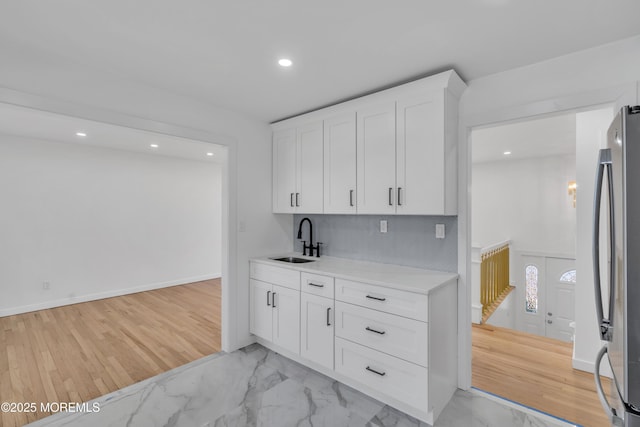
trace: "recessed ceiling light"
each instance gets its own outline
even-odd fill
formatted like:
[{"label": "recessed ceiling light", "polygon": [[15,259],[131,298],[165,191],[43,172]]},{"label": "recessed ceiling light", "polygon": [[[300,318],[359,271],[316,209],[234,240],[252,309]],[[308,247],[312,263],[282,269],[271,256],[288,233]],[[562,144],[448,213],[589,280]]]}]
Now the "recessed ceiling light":
[{"label": "recessed ceiling light", "polygon": [[82,132],[78,131],[77,133],[76,131],[76,136],[81,137],[85,137],[88,135],[84,132]]},{"label": "recessed ceiling light", "polygon": [[214,156],[214,153],[210,152],[207,152],[206,155],[209,156]]},{"label": "recessed ceiling light", "polygon": [[279,59],[278,64],[283,67],[289,67],[292,65],[292,61],[291,60],[286,58],[281,58],[283,59]]},{"label": "recessed ceiling light", "polygon": [[502,154],[507,155],[511,155],[512,154],[511,151],[506,151]]},{"label": "recessed ceiling light", "polygon": [[159,147],[158,144],[150,144],[150,147],[153,148],[157,148]]}]

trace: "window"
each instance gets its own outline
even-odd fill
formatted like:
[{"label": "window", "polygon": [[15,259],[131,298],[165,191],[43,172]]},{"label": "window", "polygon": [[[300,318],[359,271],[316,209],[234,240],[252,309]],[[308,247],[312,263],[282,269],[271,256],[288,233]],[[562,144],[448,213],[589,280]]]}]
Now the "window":
[{"label": "window", "polygon": [[559,281],[565,283],[570,283],[575,284],[576,282],[576,270],[574,269],[570,270],[563,273],[560,278]]},{"label": "window", "polygon": [[538,268],[533,265],[528,265],[525,269],[525,282],[526,312],[533,313],[537,313],[538,309]]}]

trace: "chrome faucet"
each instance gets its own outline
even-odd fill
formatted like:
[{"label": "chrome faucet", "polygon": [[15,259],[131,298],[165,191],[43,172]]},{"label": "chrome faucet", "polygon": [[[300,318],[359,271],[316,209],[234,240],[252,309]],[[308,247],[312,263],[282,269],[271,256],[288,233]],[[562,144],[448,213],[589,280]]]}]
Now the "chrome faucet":
[{"label": "chrome faucet", "polygon": [[309,223],[309,245],[307,245],[307,240],[303,241],[303,251],[302,255],[307,255],[307,248],[309,251],[309,256],[314,256],[314,249],[316,253],[315,257],[320,257],[320,249],[321,241],[314,245],[313,240],[313,227],[311,221],[307,216],[300,221],[297,237],[300,241],[302,238],[302,226],[305,221]]}]

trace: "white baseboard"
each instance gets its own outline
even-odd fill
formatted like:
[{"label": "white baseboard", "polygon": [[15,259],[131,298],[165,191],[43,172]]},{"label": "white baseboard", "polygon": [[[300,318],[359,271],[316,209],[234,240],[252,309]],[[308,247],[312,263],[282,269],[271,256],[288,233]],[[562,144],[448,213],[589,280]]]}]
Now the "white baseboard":
[{"label": "white baseboard", "polygon": [[125,288],[90,294],[48,301],[39,303],[0,309],[0,317],[2,317],[30,312],[64,306],[79,303],[87,302],[141,292],[201,281],[214,279],[222,277],[220,273],[213,273],[213,274],[191,277],[174,280],[143,285],[130,288]]},{"label": "white baseboard", "polygon": [[482,305],[480,304],[472,304],[471,310],[471,317],[472,323],[479,324],[483,323],[482,322]]},{"label": "white baseboard", "polygon": [[[591,373],[595,373],[595,362],[578,359],[574,357],[572,360],[572,367],[575,369]],[[611,369],[606,357],[601,364],[600,371],[601,375],[610,378],[614,377],[613,376]]]}]

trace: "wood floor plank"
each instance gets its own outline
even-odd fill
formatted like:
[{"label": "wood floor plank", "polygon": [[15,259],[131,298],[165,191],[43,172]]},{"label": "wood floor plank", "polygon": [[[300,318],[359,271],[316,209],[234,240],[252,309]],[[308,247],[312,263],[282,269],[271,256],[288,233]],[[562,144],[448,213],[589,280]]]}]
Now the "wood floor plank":
[{"label": "wood floor plank", "polygon": [[[601,427],[609,425],[596,393],[593,375],[572,368],[572,344],[508,329],[485,325],[473,325],[472,332],[473,337],[472,378],[473,386],[539,410],[587,427]],[[605,378],[604,385],[607,391],[611,384]]]},{"label": "wood floor plank", "polygon": [[[0,318],[0,402],[34,402],[38,404],[50,402],[85,402],[216,352],[220,351],[221,293],[220,279],[216,279],[112,298]],[[38,413],[0,413],[0,427],[20,426],[51,414]]]}]

